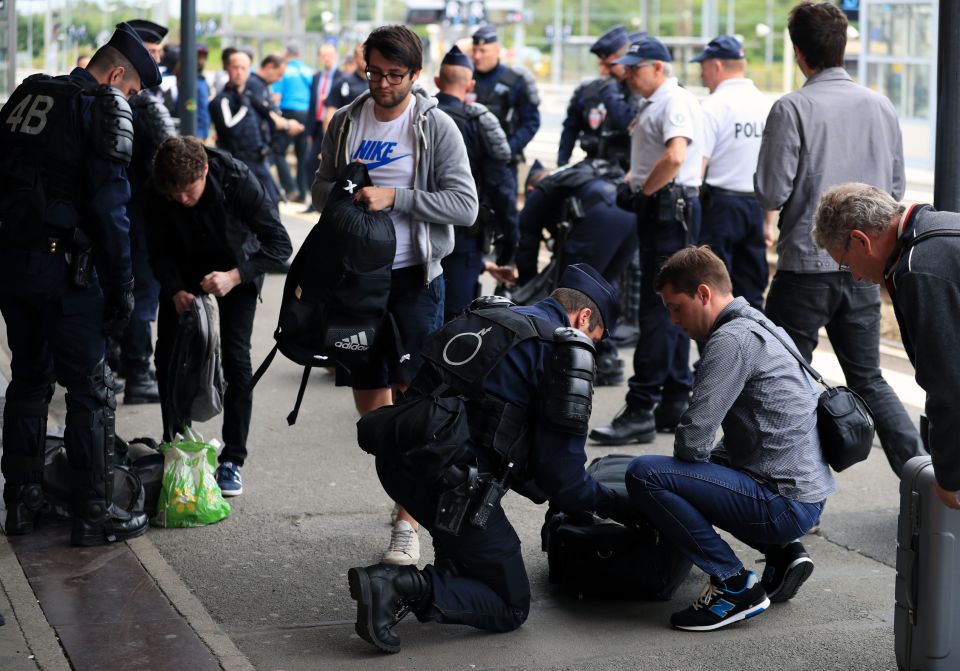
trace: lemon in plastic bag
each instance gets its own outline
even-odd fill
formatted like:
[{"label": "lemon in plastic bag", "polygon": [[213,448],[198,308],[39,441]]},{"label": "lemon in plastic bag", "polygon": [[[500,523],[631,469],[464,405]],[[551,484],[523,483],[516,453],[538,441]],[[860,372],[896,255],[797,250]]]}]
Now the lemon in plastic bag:
[{"label": "lemon in plastic bag", "polygon": [[164,457],[163,477],[156,515],[150,522],[155,526],[170,528],[190,528],[215,523],[229,516],[232,507],[224,500],[215,478],[216,460],[216,448],[191,430],[186,429],[187,437],[178,436],[172,443],[161,444],[160,450]]}]

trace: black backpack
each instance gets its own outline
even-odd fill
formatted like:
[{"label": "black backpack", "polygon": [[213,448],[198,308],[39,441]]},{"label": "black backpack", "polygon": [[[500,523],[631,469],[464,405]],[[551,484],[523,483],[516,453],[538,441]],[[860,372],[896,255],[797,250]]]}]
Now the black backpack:
[{"label": "black backpack", "polygon": [[288,424],[295,423],[311,369],[317,365],[329,365],[331,361],[350,369],[366,364],[371,353],[389,346],[392,342],[392,321],[387,312],[392,269],[396,248],[396,232],[390,216],[385,212],[368,212],[364,204],[355,204],[352,199],[357,190],[372,184],[365,165],[355,162],[347,165],[333,187],[319,221],[312,229],[292,262],[286,278],[278,323],[274,336],[277,343],[255,373],[250,387],[251,391],[269,366],[278,350],[289,359],[305,367],[294,409],[287,418]]}]

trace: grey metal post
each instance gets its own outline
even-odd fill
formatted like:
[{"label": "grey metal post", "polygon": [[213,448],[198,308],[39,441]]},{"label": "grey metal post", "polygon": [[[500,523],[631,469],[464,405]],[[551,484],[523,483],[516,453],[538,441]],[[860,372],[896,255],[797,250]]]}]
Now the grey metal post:
[{"label": "grey metal post", "polygon": [[937,210],[960,212],[960,185],[957,178],[957,169],[960,164],[960,130],[956,126],[956,119],[960,117],[960,73],[955,66],[960,60],[960,4],[952,0],[941,0],[939,10],[938,58],[937,75],[937,101],[936,148],[934,176],[934,205]]},{"label": "grey metal post", "polygon": [[[178,110],[180,121],[180,134],[195,136],[197,129],[196,115],[197,111],[197,87],[196,14],[195,0],[181,0],[181,67],[178,79],[178,87],[179,93]],[[207,104],[207,100],[200,103]]]},{"label": "grey metal post", "polygon": [[10,96],[18,84],[16,73],[17,65],[17,30],[16,7],[16,0],[7,0],[6,5],[7,29],[8,29],[7,42],[7,90],[4,99]]}]

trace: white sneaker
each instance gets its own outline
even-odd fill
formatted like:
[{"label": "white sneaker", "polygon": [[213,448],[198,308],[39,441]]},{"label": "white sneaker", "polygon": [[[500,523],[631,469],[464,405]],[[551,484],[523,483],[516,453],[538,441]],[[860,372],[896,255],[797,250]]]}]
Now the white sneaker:
[{"label": "white sneaker", "polygon": [[385,564],[398,565],[416,565],[420,558],[420,547],[418,533],[409,522],[400,519],[393,526],[389,548],[383,556],[381,562]]}]

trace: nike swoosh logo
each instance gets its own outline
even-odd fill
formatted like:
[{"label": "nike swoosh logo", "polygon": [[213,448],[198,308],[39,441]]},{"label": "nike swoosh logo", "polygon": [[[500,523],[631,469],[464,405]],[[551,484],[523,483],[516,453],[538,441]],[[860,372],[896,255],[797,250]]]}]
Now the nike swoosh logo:
[{"label": "nike swoosh logo", "polygon": [[390,157],[373,162],[370,162],[365,164],[368,170],[374,170],[378,168],[393,162],[410,156],[412,154],[407,154],[394,157]]}]

